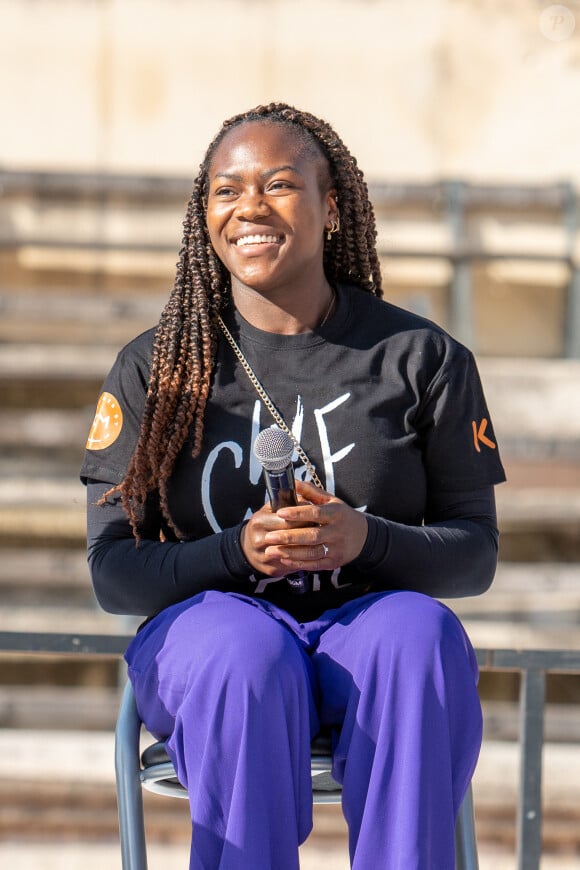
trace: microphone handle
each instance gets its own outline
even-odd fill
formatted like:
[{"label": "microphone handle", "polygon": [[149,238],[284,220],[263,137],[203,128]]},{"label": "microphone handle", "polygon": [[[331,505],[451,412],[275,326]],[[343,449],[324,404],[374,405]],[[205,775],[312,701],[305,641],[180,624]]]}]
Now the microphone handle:
[{"label": "microphone handle", "polygon": [[[264,476],[272,510],[276,513],[280,508],[298,505],[297,504],[293,466],[291,464],[280,471],[272,471],[264,468]],[[305,594],[309,588],[308,572],[299,571],[286,576],[286,580],[292,592],[296,594]]]}]

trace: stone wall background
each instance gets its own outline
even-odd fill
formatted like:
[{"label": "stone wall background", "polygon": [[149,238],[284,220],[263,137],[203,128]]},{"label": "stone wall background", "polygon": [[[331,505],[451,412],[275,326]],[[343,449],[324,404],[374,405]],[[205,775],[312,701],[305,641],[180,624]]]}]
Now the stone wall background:
[{"label": "stone wall background", "polygon": [[205,146],[224,118],[263,101],[284,100],[323,116],[336,126],[369,178],[407,180],[459,176],[476,180],[545,182],[566,179],[579,184],[580,100],[580,2],[568,0],[565,5],[527,0],[421,0],[415,3],[379,0],[45,0],[3,0],[0,4],[1,107],[0,166],[51,169],[185,173],[194,172]]}]

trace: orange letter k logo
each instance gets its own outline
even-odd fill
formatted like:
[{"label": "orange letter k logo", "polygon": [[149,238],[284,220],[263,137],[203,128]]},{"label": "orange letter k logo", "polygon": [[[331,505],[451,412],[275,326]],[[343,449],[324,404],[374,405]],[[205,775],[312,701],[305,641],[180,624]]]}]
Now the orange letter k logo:
[{"label": "orange letter k logo", "polygon": [[478,428],[475,419],[472,424],[474,444],[477,452],[482,452],[479,443],[480,442],[492,449],[496,449],[496,444],[490,439],[486,437],[485,433],[488,422],[487,418],[483,418]]}]

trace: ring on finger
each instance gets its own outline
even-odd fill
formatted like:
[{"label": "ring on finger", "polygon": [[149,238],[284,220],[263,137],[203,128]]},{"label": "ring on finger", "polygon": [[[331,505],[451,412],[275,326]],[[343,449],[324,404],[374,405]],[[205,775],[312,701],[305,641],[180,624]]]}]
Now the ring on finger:
[{"label": "ring on finger", "polygon": [[329,548],[326,544],[322,543],[323,553],[323,558],[325,558],[328,556],[329,552]]}]

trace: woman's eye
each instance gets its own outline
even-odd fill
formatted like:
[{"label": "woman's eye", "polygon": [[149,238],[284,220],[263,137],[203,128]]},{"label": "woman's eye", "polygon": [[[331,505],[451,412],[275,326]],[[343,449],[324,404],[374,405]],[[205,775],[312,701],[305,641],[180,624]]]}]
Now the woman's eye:
[{"label": "woman's eye", "polygon": [[220,187],[214,191],[214,195],[220,197],[226,197],[235,195],[234,189],[227,187]]},{"label": "woman's eye", "polygon": [[286,181],[279,180],[277,181],[273,181],[269,186],[269,190],[279,190],[288,189],[292,187],[290,183]]}]

